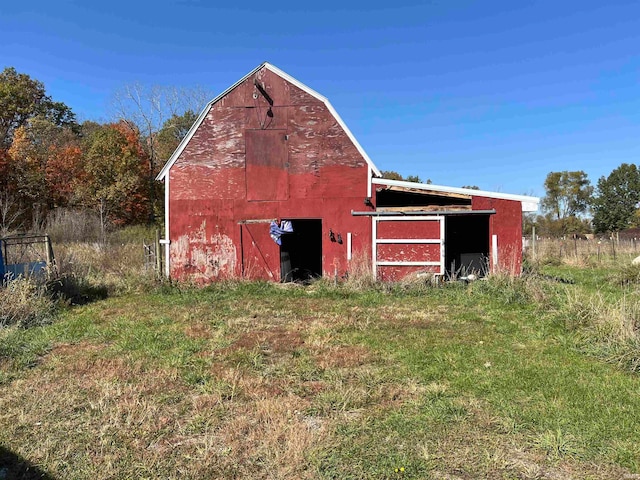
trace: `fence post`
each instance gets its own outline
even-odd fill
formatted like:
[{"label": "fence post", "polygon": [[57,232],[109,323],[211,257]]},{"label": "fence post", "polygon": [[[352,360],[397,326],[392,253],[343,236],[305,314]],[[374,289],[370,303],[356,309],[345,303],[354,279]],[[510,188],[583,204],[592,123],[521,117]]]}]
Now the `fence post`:
[{"label": "fence post", "polygon": [[615,238],[612,237],[611,240],[611,244],[613,260],[615,261],[616,259],[616,243]]},{"label": "fence post", "polygon": [[532,226],[532,238],[531,242],[532,256],[532,260],[534,260],[535,262],[536,256],[536,231],[535,226]]},{"label": "fence post", "polygon": [[156,272],[159,277],[162,275],[162,261],[160,251],[160,232],[156,228],[155,233],[155,242],[154,246],[155,252],[155,260]]}]

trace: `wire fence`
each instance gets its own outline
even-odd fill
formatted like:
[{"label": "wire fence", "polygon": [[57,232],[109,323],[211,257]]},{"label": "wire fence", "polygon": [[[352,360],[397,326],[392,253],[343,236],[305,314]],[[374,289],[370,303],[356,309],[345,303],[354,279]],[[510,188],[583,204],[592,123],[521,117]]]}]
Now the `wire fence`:
[{"label": "wire fence", "polygon": [[528,261],[546,263],[606,263],[625,261],[640,255],[640,238],[621,238],[614,236],[607,238],[591,238],[584,236],[577,236],[569,238],[545,238],[528,236],[523,238],[525,257]]}]

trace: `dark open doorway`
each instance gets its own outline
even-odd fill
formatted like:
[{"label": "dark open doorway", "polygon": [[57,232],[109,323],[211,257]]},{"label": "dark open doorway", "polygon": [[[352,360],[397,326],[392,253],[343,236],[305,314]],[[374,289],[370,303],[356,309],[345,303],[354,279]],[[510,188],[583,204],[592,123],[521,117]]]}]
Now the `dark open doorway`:
[{"label": "dark open doorway", "polygon": [[452,277],[474,274],[480,276],[485,276],[488,271],[489,245],[489,215],[455,215],[447,216],[445,223],[445,263],[447,274]]},{"label": "dark open doorway", "polygon": [[292,220],[293,233],[283,235],[280,251],[281,263],[281,281],[285,282],[298,281],[305,281],[322,276],[322,221],[317,219]]}]

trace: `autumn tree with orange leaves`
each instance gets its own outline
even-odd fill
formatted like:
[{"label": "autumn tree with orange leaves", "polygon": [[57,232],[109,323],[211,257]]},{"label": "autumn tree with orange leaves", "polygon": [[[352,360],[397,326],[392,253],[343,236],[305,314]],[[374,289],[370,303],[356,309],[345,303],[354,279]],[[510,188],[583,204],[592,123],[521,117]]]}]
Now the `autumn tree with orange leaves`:
[{"label": "autumn tree with orange leaves", "polygon": [[201,103],[203,96],[190,91],[181,92],[170,88],[145,90],[141,88],[129,89],[121,99],[117,122],[105,124],[88,121],[79,126],[70,108],[48,96],[42,83],[9,67],[0,72],[0,236],[12,231],[41,230],[49,213],[59,208],[92,210],[100,216],[104,234],[108,227],[148,222],[161,217],[162,203],[157,201],[155,176],[160,164],[164,163],[189,129],[196,117],[193,105]]}]

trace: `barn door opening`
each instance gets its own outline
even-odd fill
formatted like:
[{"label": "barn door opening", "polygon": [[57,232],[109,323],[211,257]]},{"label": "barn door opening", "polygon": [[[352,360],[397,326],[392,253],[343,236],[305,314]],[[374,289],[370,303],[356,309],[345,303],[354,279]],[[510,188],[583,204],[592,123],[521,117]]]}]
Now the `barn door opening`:
[{"label": "barn door opening", "polygon": [[298,281],[306,281],[322,276],[322,221],[318,219],[291,220],[294,233],[283,235],[280,249],[281,267],[281,281],[285,282]]},{"label": "barn door opening", "polygon": [[477,215],[451,215],[447,217],[445,228],[446,247],[445,252],[445,262],[448,274],[452,277],[465,276],[471,274],[484,277],[488,272],[489,246],[489,215]]}]

